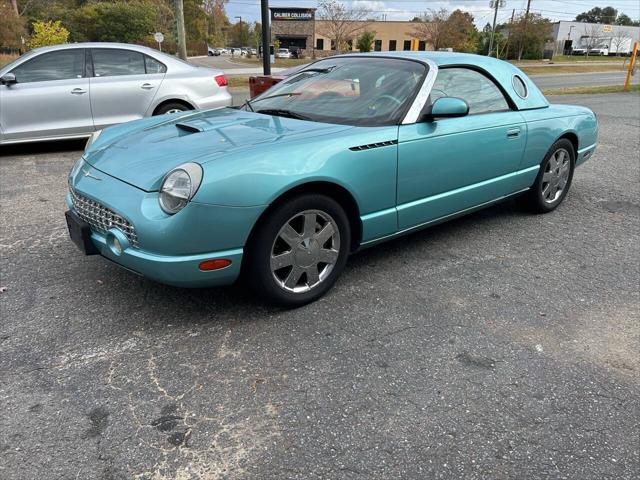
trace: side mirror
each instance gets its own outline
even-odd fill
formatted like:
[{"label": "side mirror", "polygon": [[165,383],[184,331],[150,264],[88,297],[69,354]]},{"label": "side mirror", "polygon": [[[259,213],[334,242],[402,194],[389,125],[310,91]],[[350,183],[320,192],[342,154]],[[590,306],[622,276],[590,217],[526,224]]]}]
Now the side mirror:
[{"label": "side mirror", "polygon": [[18,82],[14,73],[6,73],[1,77],[0,78],[0,84],[4,85],[8,85],[13,84]]},{"label": "side mirror", "polygon": [[432,121],[438,118],[450,118],[466,116],[469,112],[469,106],[465,100],[454,97],[440,97],[435,101],[423,115],[421,121]]}]

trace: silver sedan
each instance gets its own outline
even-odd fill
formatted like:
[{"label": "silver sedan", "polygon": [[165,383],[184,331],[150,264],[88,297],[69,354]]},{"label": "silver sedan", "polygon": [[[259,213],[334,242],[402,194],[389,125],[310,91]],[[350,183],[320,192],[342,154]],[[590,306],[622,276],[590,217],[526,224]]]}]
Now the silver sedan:
[{"label": "silver sedan", "polygon": [[227,89],[227,81],[222,71],[196,66],[147,47],[113,43],[77,43],[34,49],[0,69],[0,144],[88,137],[91,133],[108,125],[125,122],[153,115],[172,113],[184,110],[230,106],[233,99]]}]

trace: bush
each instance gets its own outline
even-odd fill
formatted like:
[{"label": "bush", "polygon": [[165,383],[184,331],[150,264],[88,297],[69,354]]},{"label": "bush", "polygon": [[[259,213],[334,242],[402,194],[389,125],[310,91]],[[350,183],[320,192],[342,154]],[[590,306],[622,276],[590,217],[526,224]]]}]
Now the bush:
[{"label": "bush", "polygon": [[61,44],[67,42],[69,35],[69,31],[61,25],[61,21],[55,21],[41,22],[37,21],[32,24],[33,28],[33,33],[28,43],[28,47],[32,49],[45,46]]},{"label": "bush", "polygon": [[155,31],[155,13],[152,5],[144,1],[133,1],[125,3],[112,3],[108,2],[86,3],[73,14],[73,40],[78,41],[93,41],[135,43],[141,41],[151,32]]},{"label": "bush", "polygon": [[375,40],[375,32],[365,31],[358,39],[356,45],[357,49],[361,52],[371,52],[373,48],[373,44]]}]

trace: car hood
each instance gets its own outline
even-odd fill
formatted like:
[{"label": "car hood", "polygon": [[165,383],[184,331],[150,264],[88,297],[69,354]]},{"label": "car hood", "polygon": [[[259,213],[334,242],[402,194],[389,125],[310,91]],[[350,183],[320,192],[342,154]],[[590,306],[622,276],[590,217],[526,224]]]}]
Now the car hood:
[{"label": "car hood", "polygon": [[143,120],[138,128],[127,128],[127,124],[106,130],[95,144],[85,152],[85,161],[100,171],[146,191],[158,190],[165,175],[172,169],[186,162],[196,162],[202,164],[230,155],[237,155],[238,162],[242,162],[243,155],[247,150],[284,147],[289,143],[303,141],[318,136],[330,137],[336,132],[353,128],[349,126],[305,121],[227,108],[223,109],[192,112],[166,116],[166,120],[151,124]]}]

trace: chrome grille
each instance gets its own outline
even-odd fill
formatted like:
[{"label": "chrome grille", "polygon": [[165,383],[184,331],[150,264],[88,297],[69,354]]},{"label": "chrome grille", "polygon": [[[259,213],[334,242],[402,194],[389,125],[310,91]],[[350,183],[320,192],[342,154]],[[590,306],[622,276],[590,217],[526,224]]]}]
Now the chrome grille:
[{"label": "chrome grille", "polygon": [[110,228],[117,228],[123,232],[131,244],[134,248],[138,248],[138,239],[134,228],[132,224],[124,218],[101,204],[90,199],[78,193],[72,187],[70,190],[74,208],[79,217],[88,223],[92,229],[104,235]]}]

